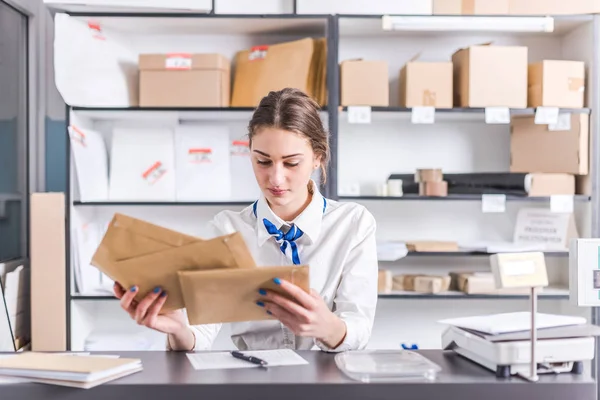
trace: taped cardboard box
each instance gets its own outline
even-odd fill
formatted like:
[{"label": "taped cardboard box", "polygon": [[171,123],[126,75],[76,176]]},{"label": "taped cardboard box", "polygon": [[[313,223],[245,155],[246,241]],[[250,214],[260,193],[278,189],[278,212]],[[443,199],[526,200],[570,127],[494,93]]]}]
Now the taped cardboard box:
[{"label": "taped cardboard box", "polygon": [[585,76],[585,66],[584,62],[576,61],[554,60],[545,60],[540,62],[528,65],[528,106],[533,107],[548,106],[552,107],[573,108],[584,108]]},{"label": "taped cardboard box", "polygon": [[406,244],[408,251],[413,252],[451,252],[458,251],[459,248],[457,242],[447,241],[407,241]]},{"label": "taped cardboard box", "polygon": [[527,100],[528,48],[523,46],[497,46],[485,44],[471,46],[459,50],[453,54],[452,59],[454,67],[454,104],[458,107],[490,107],[494,106],[516,108],[527,108]]},{"label": "taped cardboard box", "polygon": [[509,14],[510,6],[510,0],[433,0],[433,15],[505,15]]},{"label": "taped cardboard box", "polygon": [[389,94],[388,63],[385,61],[356,59],[354,60],[346,60],[340,63],[340,74],[341,106],[389,106]]},{"label": "taped cardboard box", "polygon": [[279,266],[277,267],[264,267],[249,269],[240,269],[204,271],[179,271],[178,275],[186,307],[189,324],[194,325],[216,323],[238,322],[273,319],[273,317],[265,312],[264,308],[259,307],[256,302],[262,299],[258,289],[272,290],[293,301],[292,297],[281,289],[272,279],[277,278],[282,279],[294,284],[309,294],[309,285],[310,279],[308,266]]},{"label": "taped cardboard box", "polygon": [[575,176],[571,174],[549,173],[533,173],[527,175],[525,184],[528,192],[528,195],[533,197],[538,196],[567,195],[574,195],[576,190],[576,183]]},{"label": "taped cardboard box", "polygon": [[139,99],[141,107],[228,107],[230,98],[230,61],[225,57],[219,54],[182,54],[143,54],[139,55],[140,83],[140,94]]},{"label": "taped cardboard box", "polygon": [[428,181],[424,182],[419,182],[419,196],[429,196],[444,197],[448,195],[448,185],[447,181],[435,182]]},{"label": "taped cardboard box", "polygon": [[404,65],[400,72],[400,77],[399,81],[400,89],[400,107],[431,106],[437,108],[453,108],[453,67],[451,62],[431,62],[417,61],[416,58]]},{"label": "taped cardboard box", "polygon": [[255,268],[256,265],[240,233],[235,233],[207,240],[192,237],[140,220],[121,214],[115,214],[101,242],[90,263],[112,279],[126,288],[136,285],[138,289],[135,299],[139,301],[156,287],[160,287],[169,294],[161,311],[164,312],[185,307],[179,283],[177,272],[183,270],[235,268]]},{"label": "taped cardboard box", "polygon": [[450,276],[417,275],[408,274],[398,275],[393,277],[393,291],[412,291],[422,293],[439,293],[448,291],[450,286],[451,280]]},{"label": "taped cardboard box", "polygon": [[568,1],[562,0],[510,0],[510,14],[515,15],[568,15],[589,14],[600,13],[600,3],[596,0],[572,0]]},{"label": "taped cardboard box", "polygon": [[549,130],[549,125],[535,124],[533,116],[515,116],[511,118],[510,161],[510,172],[526,172],[561,173],[579,175],[586,175],[589,171],[589,114],[570,114],[570,127],[566,130]]},{"label": "taped cardboard box", "polygon": [[254,107],[258,105],[261,99],[271,91],[277,91],[289,87],[299,89],[311,96],[321,105],[326,105],[326,56],[327,50],[325,38],[313,39],[308,37],[300,40],[272,45],[262,45],[238,52],[235,58],[235,71],[231,107]]},{"label": "taped cardboard box", "polygon": [[378,293],[387,293],[391,292],[393,283],[393,279],[392,272],[389,270],[381,270],[381,268],[378,272]]},{"label": "taped cardboard box", "polygon": [[494,277],[491,272],[469,272],[467,273],[449,273],[452,280],[451,286],[451,290],[459,291],[468,294],[519,294],[529,294],[529,289],[525,288],[497,289],[495,285]]}]

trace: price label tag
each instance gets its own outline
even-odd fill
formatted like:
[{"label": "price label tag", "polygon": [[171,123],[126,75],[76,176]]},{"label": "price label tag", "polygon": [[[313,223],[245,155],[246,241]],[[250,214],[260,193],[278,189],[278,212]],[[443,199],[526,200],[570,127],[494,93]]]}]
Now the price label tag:
[{"label": "price label tag", "polygon": [[572,213],[574,209],[574,199],[572,195],[552,195],[550,198],[550,208],[552,212],[559,213]]},{"label": "price label tag", "polygon": [[551,131],[567,131],[571,130],[571,114],[567,113],[560,113],[556,124],[549,124],[548,126],[548,130]]},{"label": "price label tag", "polygon": [[558,120],[559,112],[559,107],[537,107],[535,114],[534,123],[537,124],[542,124],[546,125],[553,124],[557,124]]},{"label": "price label tag", "polygon": [[171,54],[166,57],[165,63],[165,68],[173,70],[188,70],[192,68],[192,59],[190,54]]},{"label": "price label tag", "polygon": [[435,120],[435,107],[429,106],[424,106],[422,107],[413,107],[411,115],[411,122],[414,124],[433,124]]},{"label": "price label tag", "polygon": [[348,106],[347,113],[348,111],[348,122],[355,124],[371,124],[371,106]]},{"label": "price label tag", "polygon": [[510,124],[510,111],[508,107],[485,107],[485,120],[487,124]]},{"label": "price label tag", "polygon": [[502,194],[483,194],[482,197],[482,213],[502,213],[506,211],[506,195]]}]

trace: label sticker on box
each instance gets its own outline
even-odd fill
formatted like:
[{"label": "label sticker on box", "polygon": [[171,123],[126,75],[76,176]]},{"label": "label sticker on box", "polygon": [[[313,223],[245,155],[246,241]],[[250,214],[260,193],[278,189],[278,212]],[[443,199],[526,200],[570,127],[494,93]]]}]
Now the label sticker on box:
[{"label": "label sticker on box", "polygon": [[230,154],[233,156],[249,156],[250,154],[249,143],[248,141],[240,140],[234,140],[231,145]]},{"label": "label sticker on box", "polygon": [[90,20],[89,22],[88,20],[88,27],[90,30],[94,39],[101,40],[106,40],[106,37],[103,35],[101,27],[99,22],[94,21]]},{"label": "label sticker on box", "polygon": [[550,208],[552,212],[561,213],[572,213],[574,209],[574,199],[572,195],[551,195],[550,198]]},{"label": "label sticker on box", "polygon": [[510,124],[510,111],[508,107],[485,107],[485,122],[488,124]]},{"label": "label sticker on box", "polygon": [[506,195],[502,194],[482,194],[482,213],[502,213],[506,211]]},{"label": "label sticker on box", "polygon": [[208,148],[192,148],[188,150],[188,161],[193,164],[211,163],[213,155],[212,149]]},{"label": "label sticker on box", "polygon": [[152,185],[162,178],[163,175],[166,174],[166,170],[160,161],[158,161],[154,164],[147,170],[142,174],[143,179],[150,185]]},{"label": "label sticker on box", "polygon": [[548,130],[551,131],[567,131],[571,130],[571,114],[569,113],[559,113],[558,119],[556,124],[549,124],[548,126]]},{"label": "label sticker on box", "polygon": [[190,70],[192,67],[192,59],[191,54],[177,53],[179,54],[168,54],[165,60],[165,68],[171,70]]},{"label": "label sticker on box", "polygon": [[356,124],[371,124],[371,106],[348,106],[347,110],[348,116],[348,122]]},{"label": "label sticker on box", "polygon": [[534,123],[537,124],[549,125],[550,124],[555,124],[558,122],[559,112],[559,107],[537,107],[535,114]]},{"label": "label sticker on box", "polygon": [[86,142],[86,135],[80,130],[74,126],[70,126],[69,129],[70,136],[73,141],[79,144],[83,147],[87,147]]},{"label": "label sticker on box", "polygon": [[411,114],[411,122],[414,124],[433,124],[435,120],[435,107],[427,106],[421,106],[419,107],[413,107]]},{"label": "label sticker on box", "polygon": [[249,60],[251,61],[262,60],[266,58],[268,47],[267,45],[263,45],[259,46],[256,46],[252,47],[249,53]]}]

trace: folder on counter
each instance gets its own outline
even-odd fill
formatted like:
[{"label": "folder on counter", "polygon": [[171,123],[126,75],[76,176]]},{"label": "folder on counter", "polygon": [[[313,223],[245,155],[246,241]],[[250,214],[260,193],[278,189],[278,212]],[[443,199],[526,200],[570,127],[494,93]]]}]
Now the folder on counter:
[{"label": "folder on counter", "polygon": [[134,285],[138,286],[136,300],[140,300],[148,293],[158,286],[167,292],[168,296],[162,310],[164,312],[185,307],[178,279],[177,272],[183,270],[256,268],[256,266],[241,234],[237,232],[207,240],[192,237],[140,220],[120,214],[115,214],[92,260],[92,264],[109,277],[126,288]]},{"label": "folder on counter", "polygon": [[187,311],[188,320],[191,325],[248,321],[272,319],[272,317],[266,313],[264,308],[259,307],[256,303],[260,298],[259,289],[273,290],[290,299],[273,280],[275,278],[286,280],[298,286],[307,293],[309,293],[309,266],[279,266],[275,267],[262,267],[250,269],[228,269],[197,271],[178,271],[182,292]]},{"label": "folder on counter", "polygon": [[143,370],[140,359],[97,356],[75,355],[32,352],[24,352],[0,359],[0,376],[23,378],[34,382],[83,388],[90,388]]}]

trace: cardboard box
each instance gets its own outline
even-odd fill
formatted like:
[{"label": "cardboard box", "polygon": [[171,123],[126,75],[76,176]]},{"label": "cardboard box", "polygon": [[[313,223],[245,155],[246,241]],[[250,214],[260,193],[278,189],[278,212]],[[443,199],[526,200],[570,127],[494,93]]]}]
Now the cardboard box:
[{"label": "cardboard box", "polygon": [[449,252],[458,251],[458,245],[456,242],[446,241],[410,241],[406,242],[407,251],[414,252]]},{"label": "cardboard box", "polygon": [[457,273],[451,272],[450,274],[452,281],[450,289],[462,292],[468,294],[487,294],[522,295],[530,293],[528,288],[510,288],[498,289],[495,287],[495,283],[493,273],[489,272],[475,272]]},{"label": "cardboard box", "polygon": [[340,63],[341,95],[341,106],[361,105],[368,106],[389,106],[389,94],[388,63],[384,61],[351,60],[347,60]]},{"label": "cardboard box", "polygon": [[547,125],[535,125],[533,116],[514,116],[511,121],[511,149],[510,172],[527,172],[562,173],[578,175],[586,175],[589,171],[589,114],[571,114],[570,130],[560,131],[550,131]]},{"label": "cardboard box", "polygon": [[528,196],[572,195],[574,195],[576,186],[575,176],[570,174],[538,173],[531,174],[528,174],[526,184],[528,187]]},{"label": "cardboard box", "polygon": [[231,107],[256,107],[264,96],[268,95],[269,91],[278,91],[287,87],[292,87],[303,91],[312,97],[321,105],[326,105],[326,69],[327,51],[326,40],[322,38],[314,39],[308,38],[271,45],[262,45],[238,52],[235,58],[235,71]]},{"label": "cardboard box", "polygon": [[426,182],[443,182],[443,173],[442,169],[434,168],[432,169],[417,169],[415,173],[415,183]]},{"label": "cardboard box", "polygon": [[454,65],[454,93],[455,97],[454,104],[458,107],[488,107],[497,106],[515,108],[527,108],[527,88],[528,48],[521,46],[507,46],[475,45],[456,51],[451,58]]},{"label": "cardboard box", "polygon": [[438,293],[448,291],[450,286],[451,280],[450,276],[418,275],[407,274],[403,275],[397,275],[393,277],[393,291],[412,291],[422,293]]},{"label": "cardboard box", "polygon": [[566,15],[589,14],[600,12],[600,3],[596,0],[572,0],[568,1],[562,0],[510,0],[510,14],[515,15]]},{"label": "cardboard box", "polygon": [[378,293],[389,293],[392,291],[393,279],[392,273],[390,270],[386,270],[380,269],[378,272]]},{"label": "cardboard box", "polygon": [[510,0],[433,0],[433,15],[504,15],[509,14],[510,4]]},{"label": "cardboard box", "polygon": [[427,182],[419,182],[419,196],[448,196],[448,185],[446,181],[436,182]]},{"label": "cardboard box", "polygon": [[400,98],[399,102],[401,107],[430,106],[438,108],[453,108],[453,67],[451,62],[433,62],[409,61],[400,71]]},{"label": "cardboard box", "polygon": [[545,60],[540,62],[528,65],[528,107],[534,107],[545,106],[569,108],[584,108],[585,66],[584,62],[575,61],[553,60]]},{"label": "cardboard box", "polygon": [[140,80],[140,106],[145,107],[228,107],[230,96],[230,61],[220,54],[141,54],[139,58]]}]

